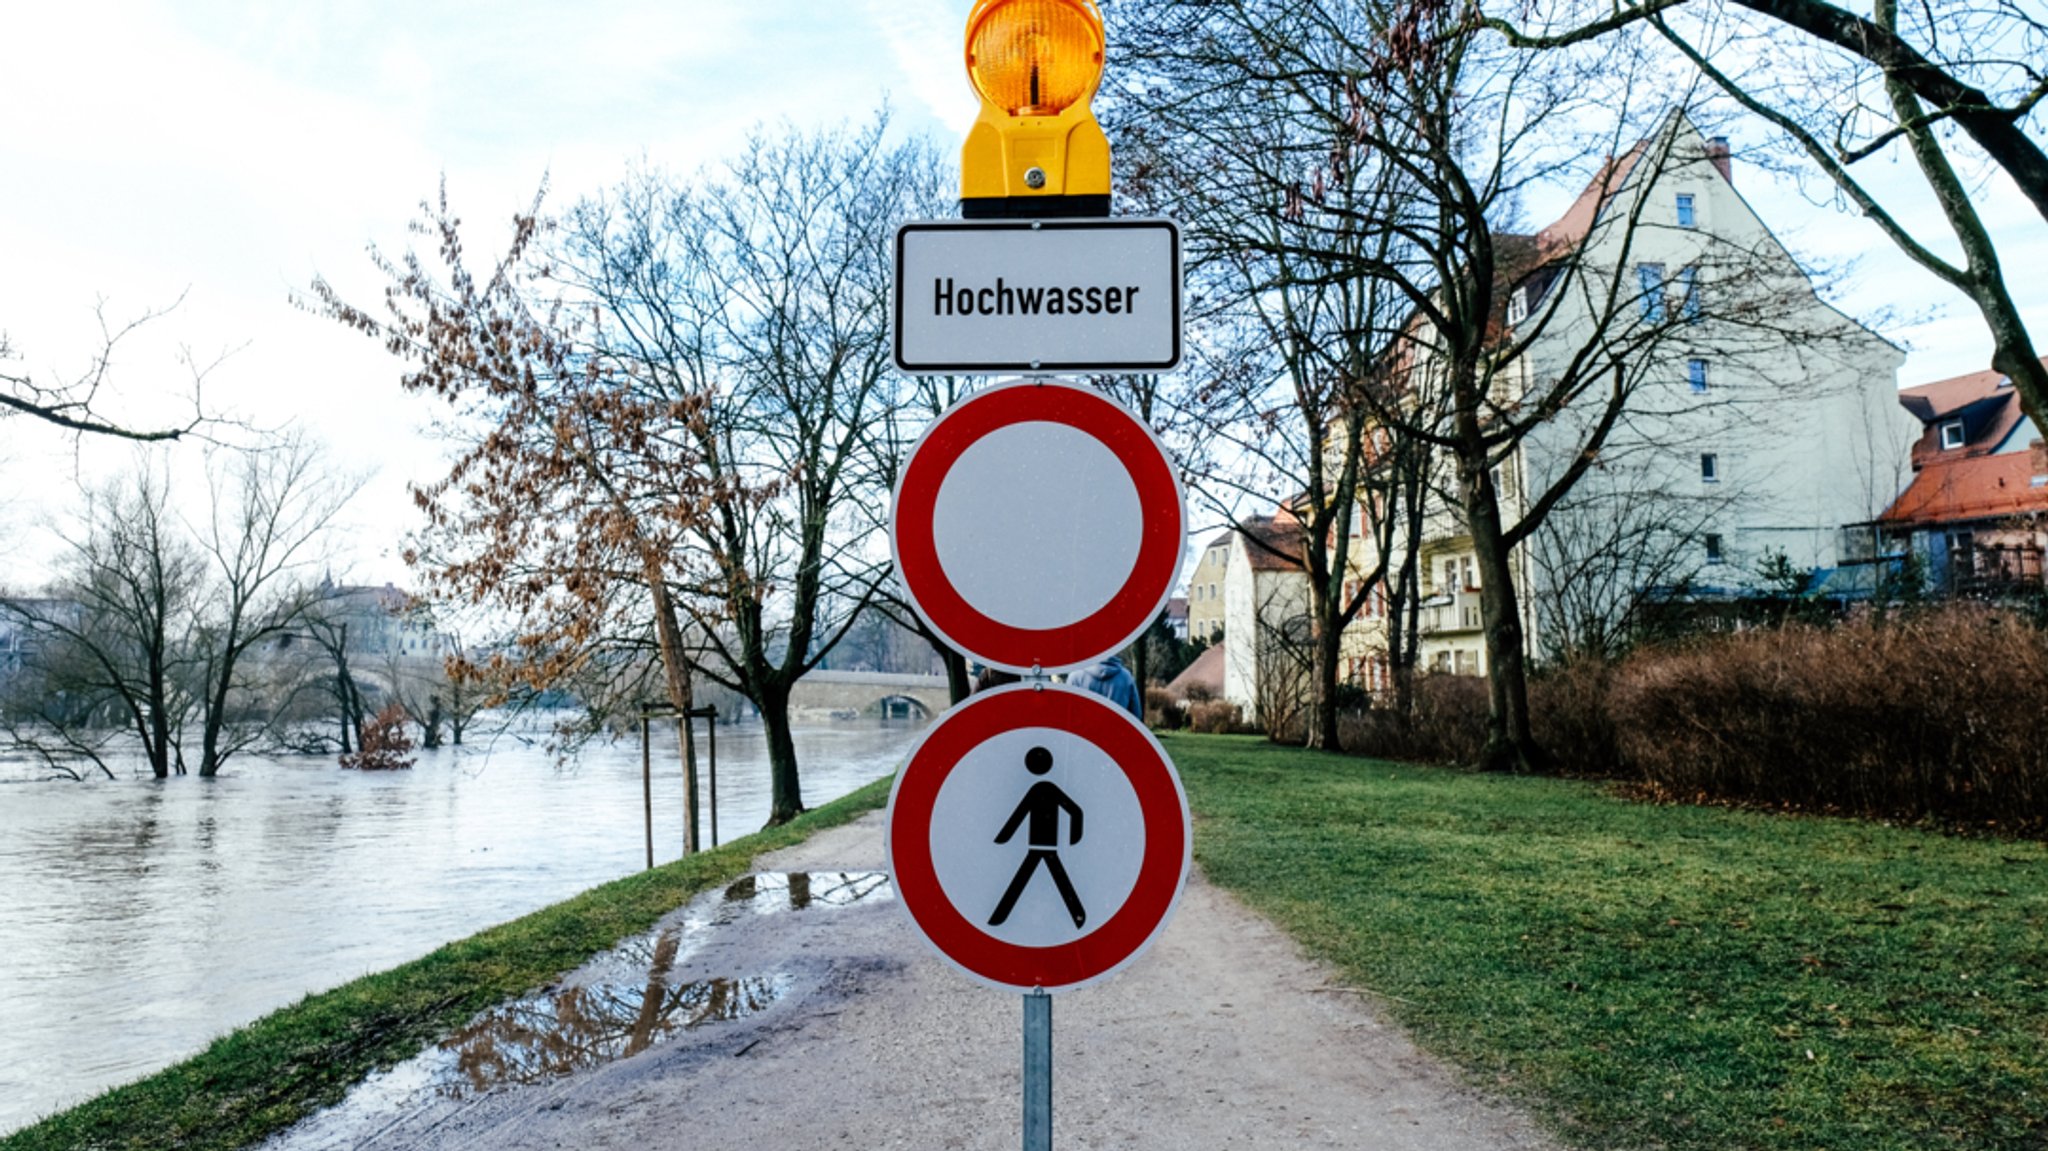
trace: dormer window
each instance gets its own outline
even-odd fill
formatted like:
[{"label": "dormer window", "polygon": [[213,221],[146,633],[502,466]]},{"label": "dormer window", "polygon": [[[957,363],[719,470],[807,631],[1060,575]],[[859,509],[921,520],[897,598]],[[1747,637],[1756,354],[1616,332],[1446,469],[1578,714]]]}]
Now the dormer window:
[{"label": "dormer window", "polygon": [[1962,420],[1954,420],[1941,424],[1939,429],[1941,449],[1945,451],[1963,448],[1966,441],[1964,424]]},{"label": "dormer window", "polygon": [[1510,294],[1507,307],[1506,318],[1509,324],[1519,323],[1526,318],[1528,311],[1527,290],[1519,288]]}]

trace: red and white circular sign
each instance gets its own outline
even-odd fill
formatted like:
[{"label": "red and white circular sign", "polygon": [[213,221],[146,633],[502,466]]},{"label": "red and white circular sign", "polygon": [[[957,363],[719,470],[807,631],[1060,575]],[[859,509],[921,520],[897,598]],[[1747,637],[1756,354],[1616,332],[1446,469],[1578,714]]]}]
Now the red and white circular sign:
[{"label": "red and white circular sign", "polygon": [[894,783],[887,818],[887,863],[902,906],[939,954],[968,975],[1006,990],[1063,990],[1100,979],[1134,959],[1158,935],[1178,901],[1191,861],[1190,817],[1178,776],[1157,740],[1127,712],[1098,695],[1058,685],[1018,684],[983,692],[945,713],[921,739]]},{"label": "red and white circular sign", "polygon": [[1186,530],[1185,504],[1175,467],[1153,432],[1127,409],[1094,389],[1073,382],[1028,380],[1002,383],[958,402],[931,425],[914,445],[896,489],[889,533],[897,570],[915,610],[950,645],[982,663],[1014,672],[1058,671],[1087,665],[1130,644],[1160,615],[1178,578]]}]

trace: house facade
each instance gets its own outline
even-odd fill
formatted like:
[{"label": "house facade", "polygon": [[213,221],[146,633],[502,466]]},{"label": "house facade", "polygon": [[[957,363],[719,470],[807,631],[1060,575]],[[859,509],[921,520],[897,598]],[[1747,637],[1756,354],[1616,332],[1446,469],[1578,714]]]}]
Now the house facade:
[{"label": "house facade", "polygon": [[1924,430],[1911,449],[1912,482],[1878,521],[1877,546],[1884,557],[1916,556],[1919,575],[1930,591],[1954,595],[1994,595],[2042,591],[2048,548],[2048,452],[2039,430],[2025,414],[2010,380],[1996,371],[1981,371],[1901,390],[1900,404]]},{"label": "house facade", "polygon": [[1189,579],[1187,597],[1187,638],[1214,641],[1225,629],[1224,589],[1235,530],[1226,529],[1212,536],[1202,547]]},{"label": "house facade", "polygon": [[1243,708],[1246,716],[1256,721],[1275,706],[1290,705],[1299,695],[1307,675],[1300,658],[1308,638],[1309,588],[1301,553],[1300,524],[1284,511],[1272,516],[1250,518],[1222,537],[1224,573],[1220,582],[1223,608],[1223,697]]}]

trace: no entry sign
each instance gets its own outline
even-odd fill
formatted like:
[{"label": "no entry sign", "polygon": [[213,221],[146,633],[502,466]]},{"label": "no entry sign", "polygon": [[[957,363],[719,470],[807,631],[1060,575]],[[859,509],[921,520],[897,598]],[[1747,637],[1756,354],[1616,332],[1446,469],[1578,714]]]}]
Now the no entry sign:
[{"label": "no entry sign", "polygon": [[914,609],[947,643],[985,664],[1020,673],[1079,668],[1128,645],[1156,619],[1177,581],[1186,529],[1184,501],[1175,468],[1151,430],[1128,410],[1093,389],[1069,382],[1029,380],[997,385],[956,404],[930,426],[914,447],[895,492],[890,541],[898,572]]},{"label": "no entry sign", "polygon": [[952,964],[977,979],[1012,991],[1069,989],[1104,977],[1134,959],[1159,934],[1178,900],[1190,863],[1189,813],[1178,776],[1154,737],[1128,713],[1093,694],[1057,685],[1020,684],[985,692],[946,713],[921,739],[893,786],[887,820],[887,854],[900,901],[926,939]]}]

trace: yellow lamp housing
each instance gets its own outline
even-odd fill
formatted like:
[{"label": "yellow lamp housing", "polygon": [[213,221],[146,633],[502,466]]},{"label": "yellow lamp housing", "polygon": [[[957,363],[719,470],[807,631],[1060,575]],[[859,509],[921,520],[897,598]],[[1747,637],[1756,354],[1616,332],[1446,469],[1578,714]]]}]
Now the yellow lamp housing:
[{"label": "yellow lamp housing", "polygon": [[1102,17],[1093,0],[977,0],[968,18],[965,53],[968,73],[983,106],[967,138],[962,155],[962,215],[967,218],[1016,217],[1108,216],[1110,192],[1109,143],[1088,106],[1102,75],[1105,42]]}]

